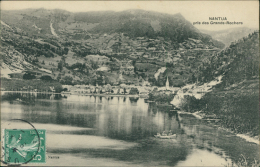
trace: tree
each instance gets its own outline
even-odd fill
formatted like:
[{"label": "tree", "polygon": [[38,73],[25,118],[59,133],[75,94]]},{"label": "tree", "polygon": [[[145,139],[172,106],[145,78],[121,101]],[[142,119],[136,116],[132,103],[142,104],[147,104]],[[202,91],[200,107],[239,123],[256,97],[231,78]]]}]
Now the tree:
[{"label": "tree", "polygon": [[139,94],[139,92],[137,88],[131,88],[129,94]]},{"label": "tree", "polygon": [[153,77],[149,77],[148,80],[149,83],[155,84],[156,83],[156,79]]},{"label": "tree", "polygon": [[137,71],[137,69],[135,65],[134,67],[134,73],[138,72]]},{"label": "tree", "polygon": [[61,60],[58,64],[58,70],[60,70],[60,73],[63,69],[63,64]]},{"label": "tree", "polygon": [[69,76],[65,76],[61,81],[62,84],[68,85],[72,85],[73,83],[72,84],[73,78]]},{"label": "tree", "polygon": [[95,70],[99,68],[98,63],[97,62],[91,61],[91,67]]},{"label": "tree", "polygon": [[67,55],[69,50],[66,46],[64,49],[64,54]]},{"label": "tree", "polygon": [[104,81],[105,81],[103,76],[99,76],[99,78],[98,76],[96,81],[98,85],[104,85]]},{"label": "tree", "polygon": [[120,70],[120,65],[116,62],[110,62],[110,70],[112,71],[116,71]]},{"label": "tree", "polygon": [[53,80],[51,76],[50,76],[47,75],[43,76],[39,79],[47,81],[52,81]]},{"label": "tree", "polygon": [[132,63],[133,66],[135,66],[136,62],[136,60],[133,60]]},{"label": "tree", "polygon": [[180,107],[183,110],[187,112],[192,112],[199,111],[201,108],[201,102],[198,98],[197,100],[194,96],[185,95]]},{"label": "tree", "polygon": [[31,79],[35,79],[36,77],[36,76],[30,73],[27,73],[23,75],[23,79],[30,80]]},{"label": "tree", "polygon": [[64,64],[65,62],[66,57],[64,56],[63,55],[61,59]]},{"label": "tree", "polygon": [[191,77],[192,83],[195,83],[196,81],[196,77],[194,75],[193,73]]}]

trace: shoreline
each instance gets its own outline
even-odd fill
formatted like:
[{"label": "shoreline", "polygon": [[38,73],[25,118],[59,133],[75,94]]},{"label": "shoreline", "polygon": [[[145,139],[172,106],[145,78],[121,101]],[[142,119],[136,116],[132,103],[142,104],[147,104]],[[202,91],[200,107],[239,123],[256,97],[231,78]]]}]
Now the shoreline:
[{"label": "shoreline", "polygon": [[79,94],[75,93],[76,94],[72,93],[59,93],[63,95],[68,95],[66,94],[70,95],[74,95],[89,96],[98,96],[107,97],[111,96],[112,98],[112,96],[117,97],[136,97],[136,98],[140,96],[138,95],[134,95],[124,94],[120,95],[122,94],[93,94],[89,93],[85,94],[87,93],[83,94]]},{"label": "shoreline", "polygon": [[41,92],[27,91],[1,91],[1,93],[33,93],[46,94],[60,94],[62,93],[48,92]]},{"label": "shoreline", "polygon": [[89,96],[99,96],[106,97],[110,96],[113,97],[111,96],[118,97],[134,97],[138,98],[136,97],[142,98],[138,95],[134,95],[124,94],[96,94],[86,93],[82,94],[76,93],[63,93],[47,92],[41,92],[25,91],[1,91],[1,93],[30,93],[45,94],[53,94],[68,95],[74,95]]},{"label": "shoreline", "polygon": [[[258,139],[255,138],[246,134],[244,134],[236,133],[227,128],[226,128],[219,126],[219,128],[222,128],[220,129],[236,134],[234,135],[240,138],[244,139],[248,142],[254,143],[258,145],[260,144],[259,137],[258,138]],[[202,120],[208,120],[206,119],[202,119],[204,118],[200,115],[199,114],[200,112],[191,113],[182,111],[178,111],[178,114],[185,114],[192,115],[196,118]]]}]

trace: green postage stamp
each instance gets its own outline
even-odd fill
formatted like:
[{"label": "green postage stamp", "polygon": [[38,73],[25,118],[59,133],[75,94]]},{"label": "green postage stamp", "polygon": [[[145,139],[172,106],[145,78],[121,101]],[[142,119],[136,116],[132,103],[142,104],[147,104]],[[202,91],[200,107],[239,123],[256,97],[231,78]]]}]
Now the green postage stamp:
[{"label": "green postage stamp", "polygon": [[38,130],[32,129],[5,129],[4,132],[4,140],[2,150],[3,148],[2,161],[3,163],[8,164],[16,164],[35,163],[45,163],[46,161],[46,130],[42,129],[36,129]]}]

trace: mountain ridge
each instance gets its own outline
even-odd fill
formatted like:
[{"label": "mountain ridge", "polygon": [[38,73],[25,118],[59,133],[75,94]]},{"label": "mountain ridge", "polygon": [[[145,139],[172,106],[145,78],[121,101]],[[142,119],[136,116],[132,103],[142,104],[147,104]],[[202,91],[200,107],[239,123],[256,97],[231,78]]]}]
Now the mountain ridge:
[{"label": "mountain ridge", "polygon": [[239,27],[235,28],[231,28],[223,30],[215,31],[204,30],[202,29],[200,30],[201,32],[209,35],[216,40],[217,40],[225,44],[225,47],[228,47],[231,43],[236,41],[243,37],[248,35],[250,33],[254,32],[256,29],[245,27]]},{"label": "mountain ridge", "polygon": [[[27,33],[37,35],[51,34],[49,23],[52,21],[57,34],[59,35],[61,29],[65,29],[72,24],[76,24],[78,30],[87,31],[91,33],[125,33],[132,37],[146,36],[150,38],[161,37],[168,38],[173,41],[182,42],[186,39],[191,38],[199,39],[205,42],[211,42],[218,47],[223,47],[223,45],[216,41],[206,34],[201,34],[199,30],[196,28],[179,13],[175,14],[170,14],[141,10],[129,10],[116,12],[112,11],[77,12],[72,13],[67,11],[58,9],[50,10],[42,8],[38,9],[33,9],[10,11],[2,11],[2,20],[6,23],[25,30]],[[42,29],[40,32],[30,27],[34,25]],[[28,27],[28,31],[26,30],[26,26]],[[65,24],[65,27],[61,26]]]}]

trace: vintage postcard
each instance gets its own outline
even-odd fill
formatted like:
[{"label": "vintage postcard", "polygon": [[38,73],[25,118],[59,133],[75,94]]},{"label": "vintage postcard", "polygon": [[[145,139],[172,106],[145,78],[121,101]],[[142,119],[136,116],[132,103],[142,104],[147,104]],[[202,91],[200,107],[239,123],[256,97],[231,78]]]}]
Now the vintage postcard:
[{"label": "vintage postcard", "polygon": [[142,166],[184,167],[193,166],[256,167],[260,165],[259,156],[259,1],[254,1],[1,1],[1,159],[1,166],[17,165],[26,166]]}]

